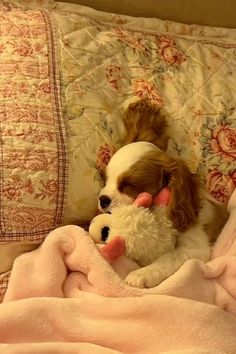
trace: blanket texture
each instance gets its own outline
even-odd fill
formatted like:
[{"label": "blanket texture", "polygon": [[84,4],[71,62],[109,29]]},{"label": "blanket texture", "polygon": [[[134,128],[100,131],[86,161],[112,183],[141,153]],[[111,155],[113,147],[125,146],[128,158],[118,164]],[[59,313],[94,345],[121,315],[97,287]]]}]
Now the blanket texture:
[{"label": "blanket texture", "polygon": [[108,263],[88,235],[82,228],[74,226],[66,226],[51,232],[39,249],[22,255],[15,261],[3,302],[0,306],[0,353],[72,353],[100,353],[104,354],[125,353],[220,353],[236,353],[236,221],[236,189],[228,204],[230,216],[213,250],[211,261],[205,264],[197,260],[189,260],[172,276],[154,289],[137,289],[129,287],[122,279],[131,270],[137,268],[136,264],[123,256],[114,262]]}]

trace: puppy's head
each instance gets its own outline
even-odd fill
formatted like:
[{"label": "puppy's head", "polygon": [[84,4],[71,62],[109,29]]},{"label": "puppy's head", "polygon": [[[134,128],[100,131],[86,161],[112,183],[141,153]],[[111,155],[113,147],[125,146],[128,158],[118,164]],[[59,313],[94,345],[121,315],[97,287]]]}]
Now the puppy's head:
[{"label": "puppy's head", "polygon": [[197,178],[190,171],[183,161],[171,157],[164,151],[167,147],[169,137],[168,126],[165,113],[157,107],[155,107],[145,100],[142,100],[129,106],[123,118],[125,127],[124,146],[113,155],[106,169],[105,174],[106,183],[100,194],[99,203],[100,210],[107,212],[111,211],[113,207],[126,204],[132,204],[139,193],[147,192],[154,196],[164,187],[167,186],[171,189],[171,199],[169,205],[169,215],[174,227],[183,232],[196,221],[200,207]]},{"label": "puppy's head", "polygon": [[159,183],[155,181],[160,179],[155,175],[159,172],[149,171],[153,168],[149,163],[146,158],[148,154],[157,151],[161,151],[154,145],[147,142],[136,142],[124,146],[113,155],[105,170],[105,187],[101,190],[99,200],[99,206],[100,210],[107,212],[111,211],[113,207],[126,204],[132,204],[139,193],[146,191],[155,194]]},{"label": "puppy's head", "polygon": [[106,184],[100,193],[99,204],[100,210],[107,212],[111,211],[113,207],[126,204],[132,204],[140,192],[147,192],[154,196],[164,187],[167,186],[171,189],[171,197],[169,205],[169,215],[174,227],[181,231],[185,231],[190,226],[196,222],[200,207],[197,178],[190,171],[183,161],[169,156],[167,153],[162,151],[153,144],[146,142],[137,142],[126,145],[115,153],[111,159],[106,169]]}]

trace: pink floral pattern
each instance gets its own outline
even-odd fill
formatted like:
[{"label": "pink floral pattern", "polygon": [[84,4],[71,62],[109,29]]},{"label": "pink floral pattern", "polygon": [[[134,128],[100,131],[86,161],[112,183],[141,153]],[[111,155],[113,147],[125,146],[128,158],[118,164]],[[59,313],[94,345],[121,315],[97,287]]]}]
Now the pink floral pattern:
[{"label": "pink floral pattern", "polygon": [[161,57],[163,61],[170,65],[175,65],[177,66],[183,64],[183,63],[186,59],[184,53],[179,50],[176,45],[175,41],[170,37],[164,36],[160,36],[159,38],[158,36],[159,46],[159,52]]},{"label": "pink floral pattern", "polygon": [[39,192],[35,193],[34,198],[34,199],[47,200],[48,198],[49,202],[49,205],[52,205],[56,203],[56,199],[58,190],[58,185],[57,180],[53,179],[49,179],[48,181],[40,181],[41,186]]},{"label": "pink floral pattern", "polygon": [[1,57],[0,64],[1,77],[0,84],[0,112],[1,134],[0,155],[1,159],[0,188],[1,206],[0,233],[0,242],[8,242],[26,240],[43,240],[50,230],[58,226],[62,221],[66,183],[67,158],[65,145],[66,133],[61,111],[59,72],[57,66],[58,62],[54,48],[54,31],[47,13],[40,10],[22,10],[13,5],[8,6],[6,2],[0,1],[0,13],[1,23],[0,32],[1,38],[0,53]]},{"label": "pink floral pattern", "polygon": [[[5,211],[11,221],[10,226],[9,224],[5,226],[5,232],[7,233],[11,232],[11,242],[19,241],[19,234],[21,237],[21,241],[25,240],[24,238],[25,234],[25,230],[27,230],[27,240],[32,241],[40,240],[42,233],[40,232],[35,232],[35,230],[50,230],[52,227],[52,220],[55,214],[54,210],[52,208],[50,209],[37,208],[37,207],[18,206],[18,208],[11,208],[6,207]],[[12,229],[18,230],[13,235]]]},{"label": "pink floral pattern", "polygon": [[97,167],[100,171],[104,171],[104,170],[111,158],[115,151],[114,147],[107,144],[103,144],[105,145],[100,146],[98,151],[97,154]]},{"label": "pink floral pattern", "polygon": [[28,178],[24,178],[18,175],[13,175],[6,180],[3,187],[3,197],[11,201],[13,200],[18,202],[22,202],[22,199],[25,194],[32,194],[34,193],[34,189],[32,181],[28,176]]},{"label": "pink floral pattern", "polygon": [[[182,64],[186,61],[186,57],[183,51],[179,49],[175,41],[172,37],[168,36],[161,36],[150,33],[151,34],[134,31],[130,31],[119,28],[113,28],[112,31],[119,41],[123,43],[128,47],[132,48],[135,53],[141,55],[145,57],[150,57],[154,48],[160,59],[168,65],[173,65],[178,66]],[[155,61],[155,57],[151,59]]]},{"label": "pink floral pattern", "polygon": [[22,71],[23,75],[28,76],[34,78],[39,78],[43,79],[47,78],[49,74],[48,67],[46,64],[47,63],[41,64],[33,62],[31,64],[27,59],[27,62],[24,62],[19,65],[20,70]]},{"label": "pink floral pattern", "polygon": [[235,172],[230,175],[224,175],[217,170],[212,170],[206,177],[206,187],[209,193],[220,202],[227,203],[236,186],[236,172]]},{"label": "pink floral pattern", "polygon": [[133,91],[135,95],[141,99],[143,99],[145,98],[149,100],[155,105],[159,106],[163,106],[163,100],[160,95],[160,94],[155,86],[150,82],[146,80],[139,78],[141,79],[135,79],[133,82]]},{"label": "pink floral pattern", "polygon": [[[7,121],[10,123],[22,123],[43,124],[47,127],[50,126],[53,119],[53,113],[44,106],[24,103],[20,103],[20,104],[16,102],[15,104],[9,103],[9,105],[0,105],[0,123]],[[8,130],[8,125],[5,129]]]},{"label": "pink floral pattern", "polygon": [[144,43],[144,37],[142,33],[140,32],[136,32],[125,30],[121,28],[115,28],[114,27],[113,32],[118,39],[120,41],[124,43],[130,47],[136,52],[139,53],[148,54],[148,48]]},{"label": "pink floral pattern", "polygon": [[4,165],[6,169],[12,169],[21,168],[22,166],[29,171],[45,171],[45,176],[47,172],[51,172],[56,173],[58,166],[58,161],[57,156],[54,155],[50,149],[40,149],[36,148],[32,149],[26,148],[22,151],[15,148],[6,149],[4,157]]},{"label": "pink floral pattern", "polygon": [[114,89],[119,91],[121,85],[121,81],[124,76],[121,66],[117,65],[113,65],[111,64],[107,66],[106,71],[106,76],[107,80],[109,83]]},{"label": "pink floral pattern", "polygon": [[210,145],[212,149],[215,153],[220,155],[223,159],[234,162],[236,159],[236,128],[233,128],[228,125],[219,125],[213,130],[212,134],[212,138],[210,142]]},{"label": "pink floral pattern", "polygon": [[22,130],[19,129],[19,131],[15,132],[14,128],[3,127],[2,131],[3,135],[7,136],[11,136],[20,139],[24,139],[25,141],[29,141],[33,143],[34,144],[39,144],[43,142],[52,143],[56,141],[56,135],[54,131],[47,130],[45,131],[40,130],[36,127],[30,126]]},{"label": "pink floral pattern", "polygon": [[34,52],[32,45],[29,41],[26,40],[21,42],[20,43],[16,42],[12,44],[14,47],[14,52],[19,55],[25,57],[32,57],[32,56]]},{"label": "pink floral pattern", "polygon": [[[23,95],[33,95],[31,89],[33,88],[28,83],[22,82],[14,82],[11,80],[7,80],[4,84],[3,82],[1,86],[0,84],[0,97],[5,98],[14,99],[18,99]],[[7,76],[8,73],[7,72],[3,73]]]},{"label": "pink floral pattern", "polygon": [[227,203],[228,200],[236,186],[236,128],[234,124],[234,120],[230,120],[230,113],[226,117],[224,114],[214,121],[207,119],[206,124],[203,125],[204,130],[199,139],[203,147],[203,157],[205,158],[206,180],[206,187],[209,193],[221,202]]},{"label": "pink floral pattern", "polygon": [[[153,19],[149,21],[139,18],[134,19],[121,16],[110,16],[83,9],[83,13],[73,14],[73,36],[63,39],[63,45],[66,49],[62,55],[62,64],[65,75],[67,110],[71,132],[76,135],[72,138],[74,149],[71,153],[78,158],[77,162],[83,172],[83,185],[93,186],[93,195],[97,195],[102,184],[99,171],[103,171],[113,152],[110,147],[120,148],[122,141],[123,126],[122,121],[122,112],[129,103],[145,98],[158,107],[163,107],[167,114],[167,118],[172,129],[172,137],[169,148],[171,154],[182,157],[194,172],[199,172],[209,192],[219,200],[227,201],[235,183],[236,157],[235,139],[236,93],[234,89],[236,78],[235,62],[226,60],[227,57],[234,58],[236,45],[235,36],[231,30],[184,25]],[[85,187],[73,204],[78,205],[88,199],[92,189]],[[62,23],[68,23],[68,31],[71,29],[66,15],[61,15],[63,19]],[[91,212],[88,219],[96,207],[91,199],[89,206]],[[78,206],[78,215],[84,215]],[[84,52],[84,47],[92,49]],[[79,125],[76,132],[75,121]],[[78,182],[74,176],[74,186]],[[84,11],[89,14],[84,17]],[[77,138],[78,144],[74,143]]]}]

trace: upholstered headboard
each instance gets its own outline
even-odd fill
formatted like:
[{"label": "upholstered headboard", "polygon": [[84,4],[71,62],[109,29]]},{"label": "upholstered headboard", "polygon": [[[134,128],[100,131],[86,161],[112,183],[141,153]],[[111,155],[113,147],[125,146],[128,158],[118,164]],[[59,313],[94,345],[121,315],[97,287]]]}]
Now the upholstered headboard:
[{"label": "upholstered headboard", "polygon": [[236,15],[235,17],[236,4],[236,0],[157,0],[144,0],[146,1],[138,0],[65,0],[62,2],[70,2],[92,7],[99,10],[134,16],[151,17],[155,17],[166,20],[172,20],[178,22],[189,24],[196,24],[232,28],[236,28]]}]

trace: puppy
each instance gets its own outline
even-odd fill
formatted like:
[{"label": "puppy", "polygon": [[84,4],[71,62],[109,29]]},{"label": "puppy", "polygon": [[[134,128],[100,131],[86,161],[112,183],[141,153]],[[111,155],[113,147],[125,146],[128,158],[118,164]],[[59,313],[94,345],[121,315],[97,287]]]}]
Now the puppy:
[{"label": "puppy", "polygon": [[127,284],[135,287],[148,288],[155,286],[178,270],[187,259],[196,258],[205,262],[210,259],[211,242],[219,233],[227,219],[226,207],[213,199],[201,188],[198,177],[191,172],[183,160],[171,156],[166,152],[169,136],[167,121],[163,111],[152,106],[149,102],[144,100],[130,105],[123,119],[126,130],[124,146],[113,155],[105,171],[105,186],[101,191],[99,199],[99,209],[104,212],[111,212],[113,207],[133,203],[139,193],[148,192],[154,197],[164,187],[168,187],[171,191],[171,197],[168,207],[168,216],[174,228],[178,230],[176,249],[163,255],[151,264],[130,273],[126,279]]}]

